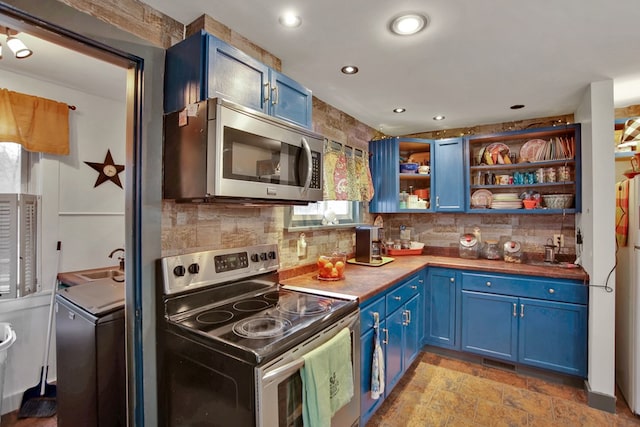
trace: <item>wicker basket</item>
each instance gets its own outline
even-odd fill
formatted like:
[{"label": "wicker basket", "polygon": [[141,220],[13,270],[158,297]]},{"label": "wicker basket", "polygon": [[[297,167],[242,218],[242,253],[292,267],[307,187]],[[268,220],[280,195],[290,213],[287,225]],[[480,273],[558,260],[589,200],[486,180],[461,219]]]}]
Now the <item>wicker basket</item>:
[{"label": "wicker basket", "polygon": [[552,195],[542,195],[542,198],[546,207],[550,209],[567,209],[573,207],[574,194],[554,194]]}]

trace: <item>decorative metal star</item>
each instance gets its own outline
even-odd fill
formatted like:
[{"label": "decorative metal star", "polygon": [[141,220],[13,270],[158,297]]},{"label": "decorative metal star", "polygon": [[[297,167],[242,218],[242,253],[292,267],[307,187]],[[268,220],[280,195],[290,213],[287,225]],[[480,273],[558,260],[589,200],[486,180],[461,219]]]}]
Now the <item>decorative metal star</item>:
[{"label": "decorative metal star", "polygon": [[116,165],[113,160],[110,150],[108,150],[105,159],[103,163],[89,162],[85,161],[85,163],[95,170],[99,172],[99,175],[94,185],[94,188],[109,180],[121,188],[123,187],[119,178],[118,174],[125,169],[125,165]]}]

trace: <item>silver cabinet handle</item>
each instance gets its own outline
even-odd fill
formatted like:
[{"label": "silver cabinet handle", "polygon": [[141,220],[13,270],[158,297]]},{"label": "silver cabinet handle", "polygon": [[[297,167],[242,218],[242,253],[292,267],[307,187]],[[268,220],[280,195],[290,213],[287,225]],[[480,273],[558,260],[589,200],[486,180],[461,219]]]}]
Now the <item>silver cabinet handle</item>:
[{"label": "silver cabinet handle", "polygon": [[456,280],[452,277],[450,279],[451,284],[452,283]]},{"label": "silver cabinet handle", "polygon": [[402,323],[403,326],[407,326],[409,323],[408,324],[407,310],[403,310],[402,315],[403,318]]},{"label": "silver cabinet handle", "polygon": [[419,283],[422,283],[420,284],[424,283],[424,280],[423,279],[419,279]]},{"label": "silver cabinet handle", "polygon": [[513,303],[513,317],[517,317],[517,304],[515,303]]},{"label": "silver cabinet handle", "polygon": [[263,85],[265,90],[263,90],[263,92],[264,102],[268,102],[270,99],[270,95],[271,91],[270,86],[270,82],[268,82]]},{"label": "silver cabinet handle", "polygon": [[436,196],[436,207],[439,207],[440,206],[439,201],[439,196]]},{"label": "silver cabinet handle", "polygon": [[550,288],[548,292],[551,294],[554,294],[555,292],[556,291],[552,288]]},{"label": "silver cabinet handle", "polygon": [[491,287],[492,285],[490,281],[487,281],[486,284],[487,287]]},{"label": "silver cabinet handle", "polygon": [[385,339],[383,340],[383,344],[388,344],[389,340],[389,338],[388,329],[384,328],[383,327],[383,331],[385,334]]},{"label": "silver cabinet handle", "polygon": [[520,307],[520,317],[523,318],[524,316],[524,304],[521,304]]},{"label": "silver cabinet handle", "polygon": [[274,94],[274,95],[272,98],[272,105],[276,105],[279,101],[279,93],[278,86],[276,85],[271,89]]},{"label": "silver cabinet handle", "polygon": [[410,310],[406,310],[407,318],[407,324],[408,326],[411,322],[411,312]]},{"label": "silver cabinet handle", "polygon": [[394,299],[398,301],[402,300],[401,299],[401,297],[399,296],[395,296]]},{"label": "silver cabinet handle", "polygon": [[410,287],[412,290],[416,290],[419,288],[415,285],[411,285]]}]

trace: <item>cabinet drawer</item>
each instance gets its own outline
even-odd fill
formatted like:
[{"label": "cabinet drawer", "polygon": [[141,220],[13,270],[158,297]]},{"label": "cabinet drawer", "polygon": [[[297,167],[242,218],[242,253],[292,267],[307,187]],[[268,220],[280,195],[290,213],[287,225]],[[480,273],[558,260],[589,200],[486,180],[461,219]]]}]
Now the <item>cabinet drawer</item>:
[{"label": "cabinet drawer", "polygon": [[409,278],[402,284],[388,292],[386,298],[386,305],[387,313],[391,313],[409,300],[410,298],[418,293],[422,284],[422,276],[418,274]]},{"label": "cabinet drawer", "polygon": [[559,279],[550,279],[537,277],[515,276],[492,274],[470,273],[462,272],[462,289],[467,290],[478,291],[490,293],[542,299],[556,301],[568,302],[580,304],[586,304],[588,300],[587,286],[581,283],[574,281]]},{"label": "cabinet drawer", "polygon": [[372,302],[367,304],[361,308],[360,313],[361,319],[361,334],[363,334],[374,326],[374,313],[378,313],[379,317],[379,321],[384,320],[386,316],[385,307],[385,297],[383,296]]}]

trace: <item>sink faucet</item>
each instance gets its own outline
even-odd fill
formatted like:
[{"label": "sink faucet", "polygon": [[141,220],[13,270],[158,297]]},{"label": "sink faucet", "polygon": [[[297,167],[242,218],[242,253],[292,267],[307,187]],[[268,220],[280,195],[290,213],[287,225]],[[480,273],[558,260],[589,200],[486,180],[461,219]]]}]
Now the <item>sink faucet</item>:
[{"label": "sink faucet", "polygon": [[122,252],[122,256],[118,256],[119,264],[119,269],[123,271],[125,270],[125,261],[124,254],[125,250],[122,248],[117,248],[112,251],[108,256],[109,258],[113,258],[114,254],[120,251]]}]

